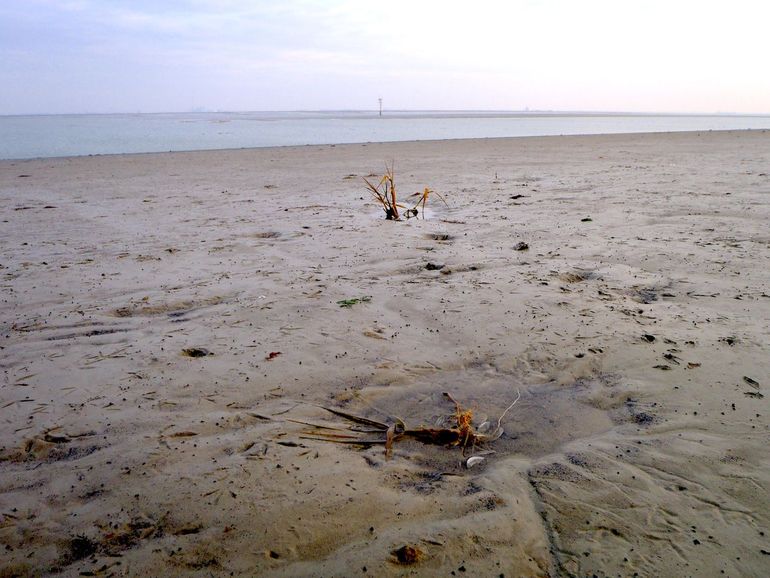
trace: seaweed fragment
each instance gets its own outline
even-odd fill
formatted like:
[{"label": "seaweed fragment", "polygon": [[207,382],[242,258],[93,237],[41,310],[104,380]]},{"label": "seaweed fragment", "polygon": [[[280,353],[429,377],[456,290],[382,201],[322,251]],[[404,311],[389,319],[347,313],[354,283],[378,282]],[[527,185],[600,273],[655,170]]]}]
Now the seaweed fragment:
[{"label": "seaweed fragment", "polygon": [[[502,412],[491,432],[486,433],[492,424],[486,422],[476,429],[473,424],[473,413],[471,409],[466,409],[446,391],[443,395],[455,405],[455,412],[450,416],[451,425],[447,427],[427,427],[409,428],[401,418],[389,416],[391,423],[382,422],[326,406],[317,406],[322,409],[355,424],[345,427],[339,427],[303,422],[298,422],[310,427],[300,437],[304,439],[313,439],[338,443],[364,446],[385,445],[385,456],[390,456],[394,443],[404,439],[411,439],[429,445],[438,445],[448,447],[461,447],[464,455],[467,448],[497,440],[503,435],[502,420],[522,396],[517,390],[517,398]],[[366,426],[366,430],[359,427]]]}]

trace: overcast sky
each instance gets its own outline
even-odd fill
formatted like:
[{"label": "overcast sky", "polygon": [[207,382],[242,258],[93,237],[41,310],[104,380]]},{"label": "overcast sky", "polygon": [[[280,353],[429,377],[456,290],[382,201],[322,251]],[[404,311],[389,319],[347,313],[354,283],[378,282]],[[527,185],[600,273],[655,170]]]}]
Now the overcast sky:
[{"label": "overcast sky", "polygon": [[0,114],[189,111],[197,108],[234,111],[273,110],[375,109],[380,96],[386,109],[577,110],[770,113],[770,32],[770,0],[695,1],[677,0],[295,0],[0,0]]}]

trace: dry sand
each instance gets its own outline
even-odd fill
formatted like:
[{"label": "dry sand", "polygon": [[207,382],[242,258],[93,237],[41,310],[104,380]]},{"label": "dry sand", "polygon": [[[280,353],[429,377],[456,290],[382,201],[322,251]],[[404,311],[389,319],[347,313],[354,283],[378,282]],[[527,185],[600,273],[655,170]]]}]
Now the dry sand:
[{"label": "dry sand", "polygon": [[[0,575],[86,575],[467,576],[765,576],[770,565],[768,411],[770,364],[770,132],[565,137],[333,146],[1,162],[0,471]],[[389,460],[380,445],[365,449],[310,439],[297,421],[345,424],[317,403],[385,421],[396,415],[410,427],[431,426],[454,410],[443,391],[474,411],[474,424],[496,420],[520,390],[522,398],[502,420],[503,438],[465,451],[466,456],[486,452],[484,463],[466,470],[462,450],[398,441]],[[388,223],[364,190],[361,176],[382,172],[385,162],[393,161],[403,194],[429,186],[447,196],[448,208],[432,198],[429,219]],[[415,564],[402,566],[391,552],[407,544],[423,553]],[[344,309],[337,301],[366,296],[372,299]],[[211,355],[185,357],[188,348],[205,348]]]}]

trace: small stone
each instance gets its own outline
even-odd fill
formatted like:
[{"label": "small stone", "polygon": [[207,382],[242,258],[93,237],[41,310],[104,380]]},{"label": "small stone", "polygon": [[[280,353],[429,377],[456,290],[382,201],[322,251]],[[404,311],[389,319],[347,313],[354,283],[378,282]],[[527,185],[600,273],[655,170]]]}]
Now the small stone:
[{"label": "small stone", "polygon": [[424,554],[419,548],[413,546],[405,545],[391,552],[400,564],[409,565],[417,563]]},{"label": "small stone", "polygon": [[183,355],[194,358],[207,356],[212,354],[210,351],[204,348],[188,348],[182,350]]}]

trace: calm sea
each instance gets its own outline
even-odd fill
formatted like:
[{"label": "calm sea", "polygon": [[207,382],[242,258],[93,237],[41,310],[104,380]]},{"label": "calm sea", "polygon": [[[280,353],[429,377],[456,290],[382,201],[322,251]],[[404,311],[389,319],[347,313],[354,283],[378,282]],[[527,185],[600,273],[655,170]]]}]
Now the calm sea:
[{"label": "calm sea", "polygon": [[274,112],[73,115],[0,116],[0,159],[9,159],[106,154],[261,147],[297,145],[532,136],[743,129],[770,129],[770,116],[710,115],[667,115],[512,112],[385,112],[382,117],[370,112]]}]

